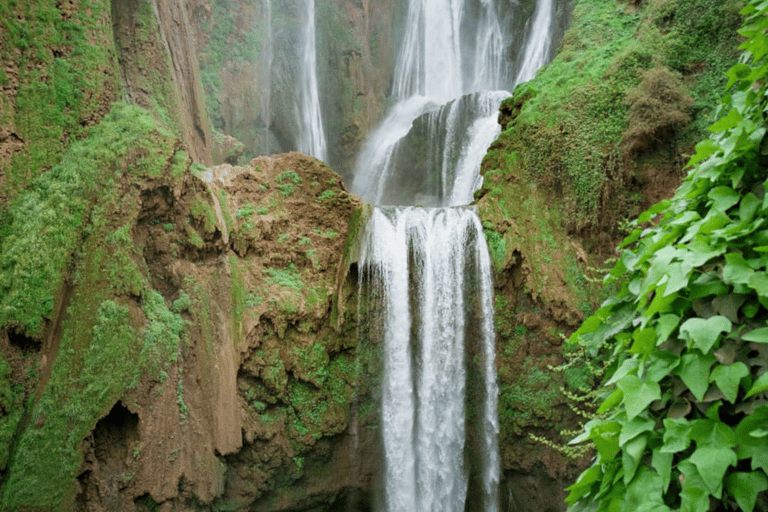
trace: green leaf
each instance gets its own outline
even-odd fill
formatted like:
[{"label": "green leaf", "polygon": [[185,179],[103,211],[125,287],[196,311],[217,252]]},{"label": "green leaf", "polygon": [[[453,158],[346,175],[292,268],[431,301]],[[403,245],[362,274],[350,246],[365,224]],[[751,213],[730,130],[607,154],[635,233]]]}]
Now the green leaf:
[{"label": "green leaf", "polygon": [[751,277],[755,274],[754,270],[750,268],[746,261],[741,254],[735,253],[725,254],[726,264],[723,268],[723,279],[727,282],[739,284],[748,284]]},{"label": "green leaf", "polygon": [[565,501],[572,505],[582,497],[589,493],[594,482],[598,481],[602,473],[598,465],[593,465],[582,473],[573,485],[565,489],[571,491]]},{"label": "green leaf", "polygon": [[649,355],[656,345],[656,329],[652,328],[645,328],[647,329],[637,330],[633,333],[634,342],[630,350],[630,353],[645,355]]},{"label": "green leaf", "polygon": [[709,192],[708,197],[713,200],[712,208],[716,209],[722,212],[725,212],[740,201],[741,195],[730,187],[724,186],[719,186],[714,188]]},{"label": "green leaf", "polygon": [[737,126],[743,119],[743,115],[735,109],[731,109],[726,116],[720,119],[707,128],[712,132],[720,132],[726,130],[731,129]]},{"label": "green leaf", "polygon": [[739,216],[742,222],[747,222],[753,219],[761,202],[755,195],[750,192],[749,191],[741,200],[739,207]]},{"label": "green leaf", "polygon": [[734,66],[725,73],[730,78],[725,88],[727,90],[736,82],[745,78],[749,75],[751,71],[751,67],[743,63],[739,63]]},{"label": "green leaf", "polygon": [[742,378],[749,375],[749,371],[745,364],[738,362],[727,366],[723,365],[719,365],[714,368],[710,377],[710,382],[715,382],[720,390],[731,403],[735,403],[738,392],[739,384]]},{"label": "green leaf", "polygon": [[695,465],[690,460],[685,460],[678,464],[678,467],[685,477],[682,480],[682,488],[680,493],[681,501],[680,512],[708,512],[709,508],[709,497],[710,493],[706,484],[699,473]]},{"label": "green leaf", "polygon": [[666,492],[671,481],[671,475],[672,463],[674,455],[673,453],[663,452],[659,449],[655,449],[652,454],[651,466],[655,469],[662,479],[663,492]]},{"label": "green leaf", "polygon": [[709,386],[709,369],[717,358],[710,354],[705,355],[695,352],[691,352],[683,355],[681,363],[676,372],[698,400],[702,400]]},{"label": "green leaf", "polygon": [[658,335],[657,345],[664,343],[677,326],[682,318],[677,315],[671,314],[663,314],[658,318],[656,330]]},{"label": "green leaf", "polygon": [[733,448],[736,444],[736,435],[730,426],[722,422],[709,419],[699,419],[693,421],[690,436],[692,440],[696,442],[698,447],[707,446],[717,448]]},{"label": "green leaf", "polygon": [[654,382],[643,382],[635,375],[627,375],[618,381],[617,385],[624,393],[624,402],[627,412],[627,417],[630,420],[642,412],[653,401],[661,398],[660,388],[658,383]]},{"label": "green leaf", "polygon": [[619,434],[622,426],[617,422],[613,421],[597,425],[590,430],[590,437],[595,445],[602,462],[604,463],[612,460],[619,449]]},{"label": "green leaf", "polygon": [[710,239],[706,237],[699,237],[688,244],[689,253],[690,255],[686,260],[694,267],[699,267],[714,257],[723,254],[727,248],[723,247],[712,247],[710,244]]},{"label": "green leaf", "polygon": [[691,318],[687,320],[681,325],[680,330],[681,336],[689,341],[688,346],[698,348],[705,354],[709,352],[719,337],[720,333],[730,332],[732,325],[729,319],[718,315],[707,319],[697,318]]},{"label": "green leaf", "polygon": [[761,343],[768,343],[768,327],[764,327],[750,331],[742,336],[743,340],[752,342]]},{"label": "green leaf", "polygon": [[689,460],[694,464],[705,483],[711,492],[717,496],[722,488],[722,484],[727,467],[737,465],[737,459],[736,455],[732,449],[726,448],[698,447]]},{"label": "green leaf", "polygon": [[622,428],[619,440],[619,444],[623,446],[628,442],[644,432],[652,431],[656,422],[650,418],[636,417],[624,424]]},{"label": "green leaf", "polygon": [[689,262],[676,262],[669,265],[666,271],[668,277],[664,293],[665,296],[678,291],[688,285],[690,275],[693,267]]},{"label": "green leaf", "polygon": [[657,350],[648,357],[649,363],[645,373],[646,380],[658,382],[669,374],[673,369],[677,367],[680,362],[680,357],[668,351]]},{"label": "green leaf", "polygon": [[690,421],[683,418],[677,419],[672,419],[668,418],[663,420],[664,427],[663,442],[664,443],[660,450],[661,453],[668,453],[672,454],[686,450],[690,444],[691,440],[690,434],[692,429],[692,425]]},{"label": "green leaf", "polygon": [[760,471],[754,471],[749,473],[743,472],[735,472],[729,475],[727,481],[727,490],[730,495],[733,496],[742,511],[749,512],[753,511],[759,493],[768,490],[768,478]]},{"label": "green leaf", "polygon": [[647,445],[647,436],[639,436],[631,440],[623,447],[622,454],[622,464],[624,475],[624,481],[625,485],[629,484],[636,472],[642,458],[644,450]]},{"label": "green leaf", "polygon": [[597,410],[597,413],[600,414],[609,410],[613,407],[618,404],[622,401],[624,395],[622,389],[616,389],[605,399]]},{"label": "green leaf", "polygon": [[753,383],[752,387],[745,396],[746,399],[756,394],[761,393],[768,390],[768,372],[762,375]]},{"label": "green leaf", "polygon": [[748,280],[748,285],[756,291],[759,296],[764,298],[768,297],[768,275],[764,274],[765,273],[755,272]]}]

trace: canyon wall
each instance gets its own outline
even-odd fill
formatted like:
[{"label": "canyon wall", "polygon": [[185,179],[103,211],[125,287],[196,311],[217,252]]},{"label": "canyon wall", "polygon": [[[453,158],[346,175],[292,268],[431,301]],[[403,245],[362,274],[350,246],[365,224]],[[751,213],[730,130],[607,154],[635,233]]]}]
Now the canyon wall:
[{"label": "canyon wall", "polygon": [[[326,164],[296,153],[251,159],[257,146],[281,153],[293,127],[262,117],[261,105],[284,100],[260,95],[265,2],[115,0],[110,3],[36,1],[1,5],[0,50],[5,67],[0,74],[0,380],[0,507],[4,510],[371,510],[376,507],[380,458],[377,413],[378,347],[358,345],[357,271],[348,259],[367,209]],[[589,367],[550,370],[577,355],[564,352],[563,341],[601,300],[599,278],[629,218],[676,187],[688,151],[711,117],[712,93],[736,52],[737,2],[627,2],[580,0],[555,61],[502,106],[502,133],[483,162],[484,186],[475,196],[495,265],[504,511],[563,510],[562,492],[591,455],[566,456],[558,449],[579,419],[568,396],[595,383]],[[321,80],[330,84],[322,101],[333,119],[330,162],[347,178],[358,146],[385,112],[404,1],[318,1]],[[642,117],[646,103],[665,115]],[[533,2],[520,1],[515,8],[532,10]]]}]

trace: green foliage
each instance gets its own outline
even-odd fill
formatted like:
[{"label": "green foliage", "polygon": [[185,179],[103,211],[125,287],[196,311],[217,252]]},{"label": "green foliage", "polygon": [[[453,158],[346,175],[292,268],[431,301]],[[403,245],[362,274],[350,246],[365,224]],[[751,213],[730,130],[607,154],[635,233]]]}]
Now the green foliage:
[{"label": "green foliage", "polygon": [[[728,71],[728,94],[722,98],[719,120],[710,127],[711,137],[698,145],[690,164],[695,166],[673,198],[656,205],[639,217],[636,230],[621,244],[625,249],[607,280],[621,280],[621,288],[571,338],[592,353],[613,353],[616,361],[607,368],[600,415],[585,425],[584,433],[573,442],[591,441],[597,450],[597,460],[570,488],[569,503],[601,510],[680,510],[703,512],[716,509],[763,510],[768,506],[768,443],[766,438],[768,375],[768,243],[765,159],[768,63],[764,33],[768,28],[768,3],[752,0],[743,11],[748,18],[740,32],[746,39],[742,61]],[[639,226],[660,218],[660,222],[642,230]]]},{"label": "green foliage", "polygon": [[[38,333],[44,317],[51,313],[55,299],[66,276],[67,264],[80,239],[84,216],[90,211],[90,204],[95,190],[101,190],[101,199],[104,204],[115,197],[115,179],[124,173],[129,162],[137,178],[147,174],[158,174],[165,166],[165,160],[155,147],[159,141],[153,141],[151,135],[160,133],[154,119],[145,111],[140,108],[117,103],[87,139],[75,143],[62,161],[33,181],[27,192],[18,195],[11,204],[6,218],[7,230],[0,243],[0,324],[13,323],[20,325],[30,334]],[[114,245],[126,239],[127,233],[115,233],[107,241]],[[114,174],[103,171],[114,167]]]},{"label": "green foliage", "polygon": [[244,217],[249,217],[256,211],[254,205],[249,202],[243,206],[236,211],[236,218],[240,219]]},{"label": "green foliage", "polygon": [[301,275],[292,262],[289,266],[283,269],[276,269],[268,268],[263,271],[268,277],[268,281],[279,286],[293,289],[300,292],[303,288],[304,284],[301,279]]},{"label": "green foliage", "polygon": [[737,44],[738,16],[731,3],[720,0],[647,0],[637,9],[622,2],[595,0],[579,0],[574,8],[570,28],[563,38],[561,53],[530,82],[519,85],[501,109],[509,116],[505,130],[484,163],[486,176],[496,170],[503,176],[517,176],[521,180],[539,185],[551,192],[567,215],[568,228],[573,231],[594,229],[611,232],[616,229],[616,212],[640,213],[628,190],[634,166],[627,164],[626,156],[661,150],[702,138],[704,126],[710,122],[709,110],[715,102],[711,94],[712,87],[736,58],[732,48]]},{"label": "green foliage", "polygon": [[495,269],[499,271],[503,268],[507,255],[506,241],[502,235],[496,231],[487,228],[483,230],[488,243],[491,258]]},{"label": "green foliage", "polygon": [[[87,119],[103,114],[103,100],[111,101],[109,91],[117,90],[118,74],[110,26],[105,26],[105,20],[109,20],[109,5],[104,3],[89,5],[87,9],[77,9],[77,15],[65,18],[53,3],[36,0],[25,2],[4,3],[0,8],[4,44],[0,50],[0,60],[17,70],[17,87],[14,106],[4,98],[0,102],[0,121],[6,116],[13,117],[8,124],[14,126],[15,132],[26,143],[21,151],[15,155],[6,173],[8,192],[22,190],[42,171],[57,163],[70,142],[79,139],[89,132]],[[100,39],[101,34],[109,34],[108,38]],[[97,90],[98,94],[84,93]]]},{"label": "green foliage", "polygon": [[318,228],[314,228],[314,232],[321,235],[321,236],[329,238],[334,238],[338,236],[338,232],[334,231],[333,229],[329,229],[329,230],[325,232]]},{"label": "green foliage", "polygon": [[286,197],[295,193],[295,185],[299,185],[302,181],[300,176],[294,171],[285,171],[276,177],[275,180],[278,184],[277,187],[280,192],[281,196]]},{"label": "green foliage", "polygon": [[332,189],[328,189],[324,191],[316,198],[318,202],[322,203],[333,200],[336,196],[336,192]]}]

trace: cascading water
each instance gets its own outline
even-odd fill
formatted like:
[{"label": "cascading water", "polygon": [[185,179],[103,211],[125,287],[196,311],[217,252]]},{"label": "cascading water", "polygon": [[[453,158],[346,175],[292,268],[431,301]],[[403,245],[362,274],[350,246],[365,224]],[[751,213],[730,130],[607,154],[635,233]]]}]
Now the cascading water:
[{"label": "cascading water", "polygon": [[327,160],[326,144],[319,98],[319,91],[317,73],[317,64],[315,6],[315,0],[303,0],[303,24],[304,28],[302,36],[303,41],[302,64],[301,68],[299,101],[296,105],[296,114],[300,129],[298,144],[298,150],[321,160]]},{"label": "cascading water", "polygon": [[[387,312],[380,328],[384,339],[384,380],[382,384],[382,436],[386,456],[385,481],[386,511],[411,512],[426,510],[436,512],[464,512],[470,469],[482,474],[484,511],[495,511],[499,466],[496,443],[494,339],[490,262],[479,220],[473,210],[465,208],[408,208],[376,208],[368,223],[360,254],[361,282],[373,287],[364,296],[380,301],[367,307]],[[484,397],[480,424],[468,424],[465,403],[467,399],[468,374],[479,375],[482,381],[480,392]],[[471,469],[465,461],[464,449],[468,429],[474,429],[483,440],[481,447],[484,467]],[[467,356],[474,352],[485,365],[476,369]]]},{"label": "cascading water", "polygon": [[[472,208],[458,206],[468,204],[481,183],[479,167],[486,150],[500,132],[496,119],[500,103],[519,81],[528,80],[549,57],[553,11],[552,0],[539,0],[518,72],[508,62],[508,37],[493,0],[410,0],[406,26],[395,73],[392,95],[398,101],[359,157],[352,189],[370,203],[405,206],[375,208],[366,227],[359,258],[361,297],[369,301],[368,311],[376,311],[379,325],[364,331],[379,334],[384,347],[381,417],[385,459],[383,508],[388,512],[437,511],[441,512],[498,511],[499,472],[493,315],[490,259],[480,221]],[[475,440],[468,451],[467,439]]]}]

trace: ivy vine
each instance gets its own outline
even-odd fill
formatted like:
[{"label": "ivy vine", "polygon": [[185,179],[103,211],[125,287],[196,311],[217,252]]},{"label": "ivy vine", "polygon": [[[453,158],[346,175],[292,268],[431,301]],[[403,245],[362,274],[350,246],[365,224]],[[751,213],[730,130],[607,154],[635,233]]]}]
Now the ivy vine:
[{"label": "ivy vine", "polygon": [[768,72],[768,0],[750,0],[742,12],[746,19],[740,33],[745,39],[741,61],[727,72],[729,79],[711,137],[698,145],[689,165],[694,167],[672,199],[657,204],[637,218],[634,231],[622,243],[623,252],[606,281],[621,282],[621,289],[576,331],[569,341],[582,344],[594,357],[601,352],[610,356],[598,414],[571,443],[592,442],[597,454],[593,465],[579,476],[567,500],[574,510],[656,512],[676,510],[698,512],[718,510],[768,510],[768,319],[768,196],[766,192],[768,156],[766,76]]}]

